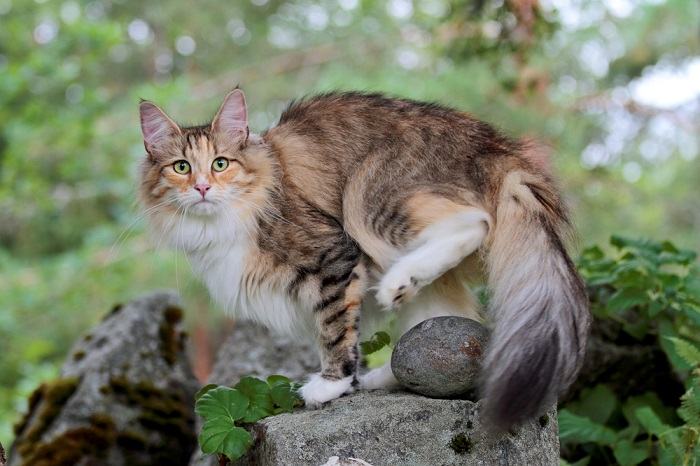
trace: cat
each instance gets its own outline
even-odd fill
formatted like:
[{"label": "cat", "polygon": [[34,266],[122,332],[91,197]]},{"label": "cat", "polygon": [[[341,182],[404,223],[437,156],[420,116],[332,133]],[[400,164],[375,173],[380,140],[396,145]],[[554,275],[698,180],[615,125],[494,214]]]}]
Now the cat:
[{"label": "cat", "polygon": [[322,366],[299,390],[307,405],[313,408],[358,388],[388,388],[397,384],[388,364],[358,377],[358,330],[382,321],[383,310],[395,310],[395,337],[427,318],[452,314],[482,320],[482,312],[468,285],[483,272],[490,292],[489,316],[494,325],[482,372],[483,415],[494,427],[507,428],[545,411],[573,381],[582,363],[590,317],[585,289],[563,245],[570,226],[567,213],[540,151],[525,142],[513,140],[467,114],[440,105],[359,92],[333,92],[292,102],[274,127],[258,135],[249,132],[245,95],[238,87],[229,93],[209,125],[180,127],[152,102],[141,101],[140,117],[146,155],[141,166],[140,195],[152,227],[170,244],[186,253],[197,276],[203,280],[215,301],[241,318],[252,319],[278,331],[312,335],[317,342]]}]

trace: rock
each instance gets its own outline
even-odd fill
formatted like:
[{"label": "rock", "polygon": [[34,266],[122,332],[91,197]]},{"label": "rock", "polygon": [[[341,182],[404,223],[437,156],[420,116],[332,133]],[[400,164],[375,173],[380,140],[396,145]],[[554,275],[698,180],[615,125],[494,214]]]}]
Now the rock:
[{"label": "rock", "polygon": [[193,405],[193,397],[199,385],[192,373],[184,352],[185,336],[178,327],[183,314],[177,295],[171,292],[157,292],[142,297],[122,306],[116,306],[99,325],[75,344],[61,371],[59,379],[43,384],[30,397],[28,414],[18,427],[16,440],[10,453],[9,465],[60,464],[97,464],[106,466],[149,465],[157,464],[184,465],[194,449],[196,441]]},{"label": "rock", "polygon": [[399,382],[412,391],[431,397],[452,397],[466,394],[475,387],[488,338],[488,331],[481,323],[466,318],[453,316],[446,316],[428,319],[412,328],[400,338],[393,351],[391,362],[392,371]]},{"label": "rock", "polygon": [[[302,381],[308,374],[319,371],[320,363],[317,351],[307,339],[274,334],[260,325],[249,322],[237,322],[231,334],[217,352],[216,360],[208,382],[232,386],[241,378],[248,375],[263,378],[273,374],[285,375],[293,380]],[[216,466],[220,463],[214,455],[205,455],[197,448],[190,461],[190,466]]]},{"label": "rock", "polygon": [[5,466],[6,462],[5,451],[1,443],[0,444],[0,466]]},{"label": "rock", "polygon": [[293,380],[302,381],[308,374],[319,371],[320,363],[317,351],[307,338],[273,334],[268,330],[260,325],[250,322],[241,322],[237,321],[232,332],[217,352],[215,363],[209,378],[208,383],[232,385],[245,376],[253,376],[262,378],[272,374],[284,375]]},{"label": "rock", "polygon": [[375,391],[356,393],[333,401],[320,410],[305,410],[264,419],[254,426],[255,444],[249,455],[236,465],[322,465],[334,456],[359,459],[374,466],[415,465],[559,465],[559,445],[556,413],[554,409],[498,439],[489,439],[480,422],[477,403],[465,400],[449,400],[425,398],[411,393]]}]

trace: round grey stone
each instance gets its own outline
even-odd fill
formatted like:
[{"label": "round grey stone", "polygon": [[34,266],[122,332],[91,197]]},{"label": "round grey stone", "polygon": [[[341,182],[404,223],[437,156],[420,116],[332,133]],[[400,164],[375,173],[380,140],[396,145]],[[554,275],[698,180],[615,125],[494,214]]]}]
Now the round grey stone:
[{"label": "round grey stone", "polygon": [[488,339],[488,330],[478,322],[464,317],[444,316],[429,319],[413,327],[400,338],[394,349],[391,360],[391,368],[396,378],[402,385],[410,390],[423,395],[436,398],[451,397],[467,394],[476,386],[480,368]]}]

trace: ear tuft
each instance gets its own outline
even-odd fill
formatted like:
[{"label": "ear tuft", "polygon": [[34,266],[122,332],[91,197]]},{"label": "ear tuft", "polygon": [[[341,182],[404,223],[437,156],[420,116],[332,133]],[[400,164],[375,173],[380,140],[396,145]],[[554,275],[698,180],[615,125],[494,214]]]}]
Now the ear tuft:
[{"label": "ear tuft", "polygon": [[162,149],[164,144],[171,138],[182,133],[179,128],[158,106],[148,101],[142,101],[139,106],[141,125],[146,151],[150,154],[157,152]]},{"label": "ear tuft", "polygon": [[248,127],[247,108],[244,94],[242,90],[236,88],[227,95],[212,122],[212,128],[223,133],[227,136],[233,138],[247,138],[248,132]]}]

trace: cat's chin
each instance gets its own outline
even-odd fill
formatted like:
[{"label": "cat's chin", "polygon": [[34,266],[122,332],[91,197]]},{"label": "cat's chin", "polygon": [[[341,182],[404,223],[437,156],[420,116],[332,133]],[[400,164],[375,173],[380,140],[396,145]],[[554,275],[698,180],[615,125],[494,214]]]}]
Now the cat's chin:
[{"label": "cat's chin", "polygon": [[217,216],[219,212],[219,208],[215,203],[208,201],[201,201],[194,204],[187,209],[187,214],[193,217],[198,217],[204,219],[210,219]]}]

